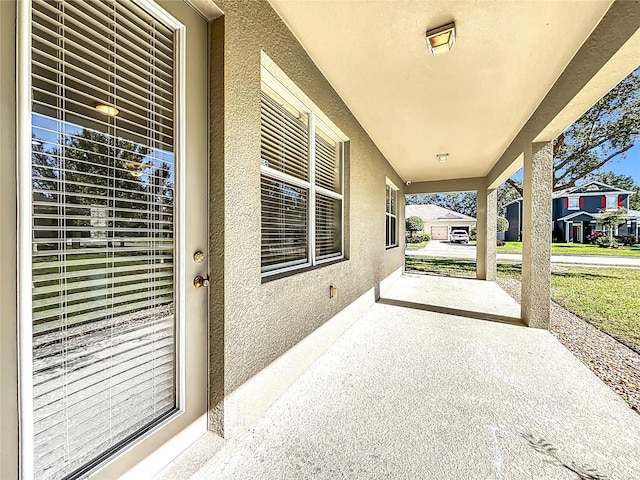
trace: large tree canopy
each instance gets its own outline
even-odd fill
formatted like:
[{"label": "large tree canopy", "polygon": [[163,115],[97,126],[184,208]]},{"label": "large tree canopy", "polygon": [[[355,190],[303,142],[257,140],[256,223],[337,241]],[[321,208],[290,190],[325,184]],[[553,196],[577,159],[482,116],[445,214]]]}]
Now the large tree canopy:
[{"label": "large tree canopy", "polygon": [[497,209],[498,215],[506,216],[506,205],[512,201],[517,199],[521,197],[522,185],[522,181],[513,180],[512,184],[517,186],[517,189],[510,184],[504,183],[498,188],[497,195]]},{"label": "large tree canopy", "polygon": [[[408,205],[417,204],[431,204],[438,205],[456,212],[471,216],[477,218],[477,196],[476,192],[463,192],[461,193],[439,194],[428,194],[406,195],[406,202]],[[497,201],[498,215],[505,216],[505,205],[513,200],[520,197],[520,194],[508,184],[504,184],[499,187],[497,194]],[[521,182],[516,182],[513,182],[521,189]]]},{"label": "large tree canopy", "polygon": [[440,206],[459,213],[471,216],[475,218],[477,213],[476,196],[476,192],[464,192],[460,193],[436,194],[424,194],[406,195],[406,205],[432,204]]},{"label": "large tree canopy", "polygon": [[[148,219],[151,214],[159,219],[162,213],[173,213],[173,185],[171,165],[162,161],[157,167],[149,158],[150,149],[142,145],[85,128],[60,140],[59,144],[45,149],[42,142],[34,138],[32,158],[33,188],[45,199],[59,201],[63,200],[70,209],[72,205],[112,208],[114,218],[124,218],[128,220]],[[74,226],[90,226],[90,219],[82,217],[70,219],[67,223],[78,223]]]},{"label": "large tree canopy", "polygon": [[[589,175],[600,170],[615,158],[621,157],[638,142],[640,134],[640,67],[623,80],[555,139],[553,144],[554,164],[553,190],[558,191],[576,186]],[[506,181],[522,196],[522,188],[515,181]]]}]

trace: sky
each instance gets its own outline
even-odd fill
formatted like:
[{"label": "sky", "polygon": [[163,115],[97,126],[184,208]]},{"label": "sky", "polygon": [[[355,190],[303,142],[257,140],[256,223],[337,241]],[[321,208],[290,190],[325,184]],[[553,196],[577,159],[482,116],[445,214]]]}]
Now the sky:
[{"label": "sky", "polygon": [[[633,177],[636,183],[640,183],[640,143],[636,143],[631,149],[626,152],[625,158],[617,157],[612,160],[601,169],[601,171],[612,171],[617,174],[621,174]],[[511,177],[517,180],[522,180],[523,176],[523,170],[521,169]]]},{"label": "sky", "polygon": [[618,174],[622,174],[632,176],[637,183],[640,183],[640,143],[637,143],[627,153],[626,158],[622,159],[617,158],[613,160],[606,166],[604,170],[610,170]]}]

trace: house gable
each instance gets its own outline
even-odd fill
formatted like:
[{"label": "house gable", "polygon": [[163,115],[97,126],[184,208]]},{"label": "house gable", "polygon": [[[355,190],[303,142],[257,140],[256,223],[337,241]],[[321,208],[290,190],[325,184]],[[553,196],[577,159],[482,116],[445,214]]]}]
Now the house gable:
[{"label": "house gable", "polygon": [[578,211],[583,211],[591,213],[596,213],[606,210],[612,211],[621,208],[628,208],[629,203],[627,198],[635,192],[625,190],[602,183],[602,182],[593,181],[586,184],[556,193],[554,194],[553,213],[553,219],[556,220]]},{"label": "house gable", "polygon": [[406,219],[412,216],[418,216],[426,222],[429,222],[441,220],[447,221],[456,220],[460,220],[470,222],[474,222],[477,220],[470,216],[453,211],[437,205],[427,204],[420,205],[406,205],[405,210]]},{"label": "house gable", "polygon": [[567,190],[564,192],[567,196],[572,195],[596,195],[610,193],[624,193],[628,194],[633,192],[631,192],[596,181],[593,181],[586,184]]},{"label": "house gable", "polygon": [[594,220],[597,218],[596,215],[583,211],[578,211],[580,212],[575,212],[568,215],[564,217],[558,219],[558,221],[585,222],[589,222]]}]

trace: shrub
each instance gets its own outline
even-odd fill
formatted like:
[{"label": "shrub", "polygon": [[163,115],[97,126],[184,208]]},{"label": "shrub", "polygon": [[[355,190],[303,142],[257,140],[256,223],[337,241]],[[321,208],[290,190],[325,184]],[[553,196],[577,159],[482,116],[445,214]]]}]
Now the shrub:
[{"label": "shrub", "polygon": [[599,247],[602,248],[616,248],[617,246],[616,241],[612,239],[607,236],[602,236],[598,238],[597,239],[595,244]]},{"label": "shrub", "polygon": [[503,246],[505,245],[505,241],[503,240],[497,240],[497,246]]},{"label": "shrub", "polygon": [[597,244],[598,239],[605,237],[606,237],[606,233],[602,231],[596,230],[592,230],[590,234],[586,237],[587,242],[590,244]]},{"label": "shrub", "polygon": [[469,238],[472,242],[473,241],[477,240],[477,230],[476,226],[473,226],[470,231]]},{"label": "shrub", "polygon": [[427,242],[431,240],[431,235],[427,234],[418,234],[420,235],[411,236],[407,236],[406,235],[405,240],[407,244],[415,244],[425,242]]},{"label": "shrub", "polygon": [[507,218],[498,215],[497,220],[497,231],[500,232],[504,232],[508,230],[509,228],[509,223]]},{"label": "shrub", "polygon": [[621,235],[623,236],[619,236],[615,237],[616,241],[623,245],[634,245],[639,243],[639,238],[635,235]]}]

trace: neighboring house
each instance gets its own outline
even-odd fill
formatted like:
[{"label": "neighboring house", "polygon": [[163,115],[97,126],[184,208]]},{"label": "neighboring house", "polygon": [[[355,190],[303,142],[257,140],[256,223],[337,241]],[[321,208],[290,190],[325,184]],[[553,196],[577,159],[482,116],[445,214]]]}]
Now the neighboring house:
[{"label": "neighboring house", "polygon": [[406,205],[405,210],[406,219],[412,216],[420,217],[424,223],[423,229],[421,233],[427,233],[431,235],[434,240],[448,240],[452,230],[463,230],[469,233],[471,229],[476,225],[476,219],[472,217],[435,205],[428,204],[426,205]]},{"label": "neighboring house", "polygon": [[[627,219],[615,229],[614,235],[639,235],[640,212],[633,210],[629,210],[629,197],[635,193],[621,189],[595,181],[583,185],[554,193],[552,197],[552,204],[553,238],[559,241],[575,243],[585,243],[589,235],[595,230],[601,229],[598,225],[598,217],[605,213],[623,208],[627,209]],[[522,198],[513,201],[506,205],[506,217],[509,222],[509,228],[506,234],[507,241],[520,241],[522,237]]]}]

